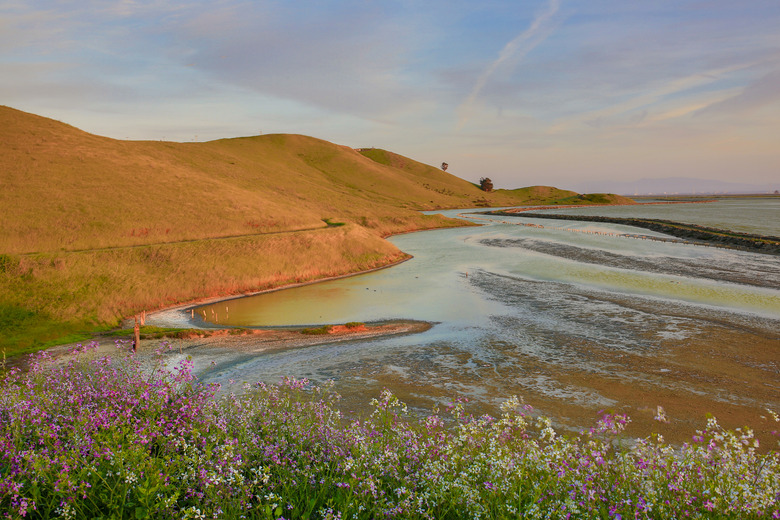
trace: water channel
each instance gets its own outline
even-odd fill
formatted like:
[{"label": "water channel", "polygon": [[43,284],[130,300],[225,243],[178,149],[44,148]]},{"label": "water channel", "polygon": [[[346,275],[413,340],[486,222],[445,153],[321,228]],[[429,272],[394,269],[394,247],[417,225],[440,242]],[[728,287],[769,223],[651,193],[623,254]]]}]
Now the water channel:
[{"label": "water channel", "polygon": [[[215,368],[201,374],[201,379],[238,387],[240,381],[276,382],[287,375],[320,383],[333,379],[347,409],[359,411],[385,387],[418,410],[426,410],[461,396],[469,399],[473,413],[496,413],[499,404],[510,395],[519,395],[562,428],[577,429],[592,424],[599,411],[606,409],[631,414],[638,436],[653,430],[681,439],[703,424],[707,411],[728,425],[750,424],[759,430],[765,407],[780,410],[780,257],[724,249],[650,240],[664,235],[620,225],[507,217],[476,227],[421,232],[393,237],[392,243],[415,258],[392,268],[358,276],[218,303],[219,325],[276,326],[414,319],[435,323],[429,331],[418,334],[245,355],[224,354]],[[633,208],[656,214],[689,211],[711,225],[741,200],[710,203]],[[759,210],[759,232],[778,231],[780,204],[772,198]],[[662,426],[652,420],[658,406],[664,406],[672,422]],[[592,214],[608,214],[601,210],[632,212],[627,208],[591,208]],[[463,211],[440,212],[454,217]],[[480,214],[465,218],[484,219]]]}]

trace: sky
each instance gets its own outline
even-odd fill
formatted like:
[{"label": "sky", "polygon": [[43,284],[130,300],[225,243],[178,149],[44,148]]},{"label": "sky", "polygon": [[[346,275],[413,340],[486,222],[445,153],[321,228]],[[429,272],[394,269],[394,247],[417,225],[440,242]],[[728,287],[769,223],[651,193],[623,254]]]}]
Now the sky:
[{"label": "sky", "polygon": [[623,181],[644,178],[684,177],[763,184],[780,181],[780,0],[650,0],[429,0],[425,1],[107,0],[0,0],[0,104],[60,120],[89,132],[119,139],[194,141],[274,133],[305,134],[348,146],[384,148],[432,165],[449,164],[449,172],[473,182],[486,175],[501,189],[540,184],[567,188],[586,180]]}]

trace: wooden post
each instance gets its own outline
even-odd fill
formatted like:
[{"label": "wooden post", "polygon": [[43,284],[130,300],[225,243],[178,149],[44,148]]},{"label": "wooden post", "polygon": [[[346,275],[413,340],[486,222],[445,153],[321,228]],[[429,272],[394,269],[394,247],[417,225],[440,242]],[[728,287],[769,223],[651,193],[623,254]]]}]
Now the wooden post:
[{"label": "wooden post", "polygon": [[140,330],[138,316],[135,316],[134,334],[133,349],[133,353],[137,352],[138,347],[140,343]]},{"label": "wooden post", "polygon": [[141,319],[140,323],[142,327],[143,326],[145,325],[146,315],[146,310],[142,311]]}]

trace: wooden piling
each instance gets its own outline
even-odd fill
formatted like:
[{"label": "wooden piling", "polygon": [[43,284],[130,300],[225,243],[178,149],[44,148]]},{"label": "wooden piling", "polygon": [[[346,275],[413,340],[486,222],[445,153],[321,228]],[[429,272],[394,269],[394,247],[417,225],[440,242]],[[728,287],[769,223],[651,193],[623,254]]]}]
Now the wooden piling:
[{"label": "wooden piling", "polygon": [[135,316],[134,333],[133,350],[134,354],[137,350],[140,344],[140,329],[138,316]]}]

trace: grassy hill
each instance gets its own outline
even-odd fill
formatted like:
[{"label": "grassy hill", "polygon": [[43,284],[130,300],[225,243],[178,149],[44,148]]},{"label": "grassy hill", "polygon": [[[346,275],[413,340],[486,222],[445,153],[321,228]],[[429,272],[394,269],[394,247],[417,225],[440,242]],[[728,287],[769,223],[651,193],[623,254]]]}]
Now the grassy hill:
[{"label": "grassy hill", "polygon": [[355,150],[310,137],[295,135],[269,135],[194,143],[116,140],[89,134],[66,124],[6,107],[0,107],[0,347],[17,352],[41,347],[68,334],[116,325],[119,319],[140,311],[210,296],[234,294],[369,269],[403,259],[405,255],[381,237],[405,231],[464,224],[441,216],[421,216],[419,210],[490,205],[549,204],[578,194],[544,187],[484,192],[471,183],[440,170],[383,150]]}]

